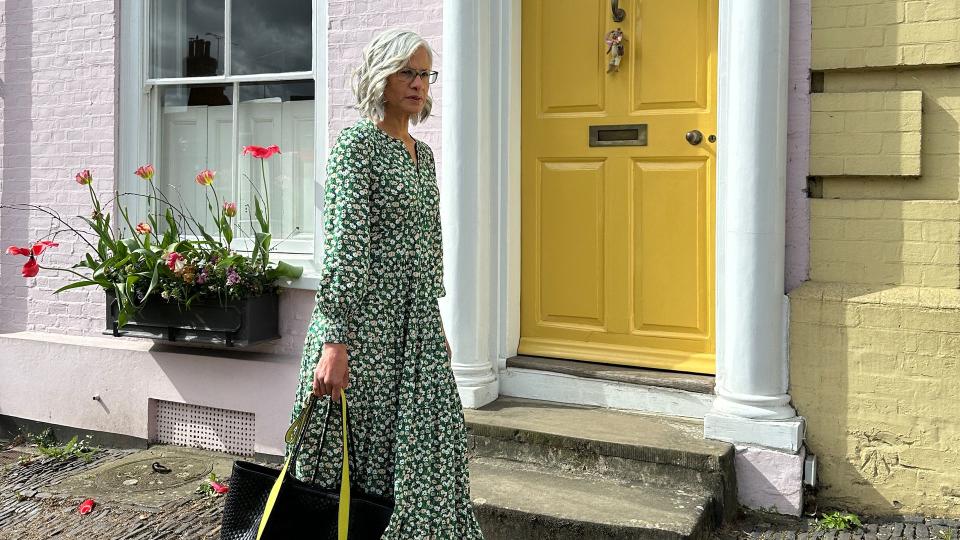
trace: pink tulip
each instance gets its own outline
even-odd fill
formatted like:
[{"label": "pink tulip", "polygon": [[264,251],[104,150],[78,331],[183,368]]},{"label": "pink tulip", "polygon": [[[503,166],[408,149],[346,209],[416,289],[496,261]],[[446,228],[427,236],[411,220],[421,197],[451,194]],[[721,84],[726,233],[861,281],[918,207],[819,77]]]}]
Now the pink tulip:
[{"label": "pink tulip", "polygon": [[221,494],[227,493],[229,491],[229,487],[224,484],[218,483],[220,482],[210,481],[210,484],[212,488],[216,493]]},{"label": "pink tulip", "polygon": [[152,228],[149,224],[142,222],[136,226],[136,232],[140,234],[148,234],[152,232]]},{"label": "pink tulip", "polygon": [[176,271],[177,262],[183,259],[183,256],[178,253],[174,251],[168,254],[166,261],[167,265],[172,271]]},{"label": "pink tulip", "polygon": [[196,180],[198,184],[203,185],[212,185],[216,172],[208,169],[205,169],[196,175]]},{"label": "pink tulip", "polygon": [[228,217],[232,217],[236,216],[237,210],[237,204],[234,202],[225,202],[223,205],[223,209],[224,215]]},{"label": "pink tulip", "polygon": [[153,164],[148,164],[139,167],[136,169],[135,174],[145,180],[150,180],[153,178],[155,171]]},{"label": "pink tulip", "polygon": [[75,178],[77,183],[81,185],[86,185],[91,184],[93,180],[92,175],[89,170],[86,169],[78,173],[77,173]]}]

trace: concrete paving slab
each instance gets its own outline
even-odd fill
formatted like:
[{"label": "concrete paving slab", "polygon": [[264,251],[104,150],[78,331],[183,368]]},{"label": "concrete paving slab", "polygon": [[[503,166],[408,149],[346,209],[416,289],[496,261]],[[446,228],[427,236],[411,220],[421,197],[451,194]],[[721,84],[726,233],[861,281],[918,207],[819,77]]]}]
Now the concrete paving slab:
[{"label": "concrete paving slab", "polygon": [[[245,458],[196,449],[173,446],[159,445],[135,453],[65,479],[56,486],[57,492],[107,501],[116,501],[148,508],[158,508],[170,501],[190,496],[207,476],[212,472],[222,479],[231,475],[233,460]],[[154,471],[151,465],[155,462],[169,468],[171,472],[163,474]]]},{"label": "concrete paving slab", "polygon": [[664,538],[706,538],[709,525],[704,516],[709,512],[710,498],[702,493],[689,493],[678,490],[652,488],[648,485],[625,482],[613,482],[609,479],[587,475],[574,475],[534,465],[495,459],[477,458],[471,462],[471,494],[487,540],[529,538],[545,540],[572,540]]}]

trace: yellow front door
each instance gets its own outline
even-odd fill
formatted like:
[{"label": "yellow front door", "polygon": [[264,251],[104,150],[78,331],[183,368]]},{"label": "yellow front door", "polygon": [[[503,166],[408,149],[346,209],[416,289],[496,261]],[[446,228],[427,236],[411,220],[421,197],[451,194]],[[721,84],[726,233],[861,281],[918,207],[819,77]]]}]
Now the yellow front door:
[{"label": "yellow front door", "polygon": [[[703,373],[715,372],[714,275],[716,120],[717,0],[620,0],[625,17],[615,23],[610,0],[524,0],[522,10],[522,217],[521,354],[566,358]],[[624,33],[624,55],[617,71],[609,72],[604,35],[618,28]]]}]

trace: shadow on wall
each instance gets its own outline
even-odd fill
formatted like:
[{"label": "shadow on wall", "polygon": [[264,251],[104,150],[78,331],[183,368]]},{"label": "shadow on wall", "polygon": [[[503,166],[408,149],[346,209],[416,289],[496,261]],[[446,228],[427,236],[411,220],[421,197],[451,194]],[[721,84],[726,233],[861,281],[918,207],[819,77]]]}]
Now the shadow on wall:
[{"label": "shadow on wall", "polygon": [[[799,413],[807,419],[807,448],[819,457],[819,509],[838,508],[878,515],[960,516],[960,421],[960,404],[955,400],[960,332],[960,210],[956,201],[853,199],[814,199],[812,209],[812,280],[791,293],[791,394]],[[924,91],[922,171],[960,177],[957,111],[946,110],[935,92]],[[899,179],[903,182],[924,182],[920,179]],[[878,198],[887,192],[877,187]]]},{"label": "shadow on wall", "polygon": [[[32,168],[31,144],[33,136],[32,112],[33,0],[7,0],[3,7],[4,27],[4,57],[0,74],[0,98],[2,102],[3,144],[0,183],[0,205],[28,203]],[[28,287],[20,273],[24,259],[7,256],[4,251],[0,256],[0,332],[14,332],[26,329]],[[30,241],[29,221],[23,218],[23,213],[0,210],[0,249],[13,244],[22,245]]]}]

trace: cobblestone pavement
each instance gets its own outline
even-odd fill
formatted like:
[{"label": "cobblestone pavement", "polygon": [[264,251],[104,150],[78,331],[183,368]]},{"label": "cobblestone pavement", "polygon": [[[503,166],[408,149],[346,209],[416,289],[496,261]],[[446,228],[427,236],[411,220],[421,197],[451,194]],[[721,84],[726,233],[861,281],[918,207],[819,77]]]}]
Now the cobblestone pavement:
[{"label": "cobblestone pavement", "polygon": [[[42,540],[203,540],[219,538],[219,525],[224,497],[208,497],[196,494],[172,496],[161,504],[151,506],[106,500],[100,501],[92,513],[81,516],[76,510],[85,497],[57,489],[70,483],[69,479],[111,463],[141,455],[143,451],[107,449],[99,452],[90,463],[80,460],[56,461],[48,458],[34,459],[30,465],[19,465],[16,453],[0,451],[0,540]],[[855,531],[817,531],[815,519],[799,519],[760,513],[745,513],[737,520],[714,534],[717,540],[749,539],[766,540],[868,540],[907,539],[960,540],[960,520],[927,519],[920,517],[863,519],[864,527]]]},{"label": "cobblestone pavement", "polygon": [[871,540],[904,539],[960,540],[960,520],[950,520],[919,517],[861,517],[864,526],[856,530],[846,531],[818,530],[816,520],[812,518],[799,519],[776,515],[756,513],[748,513],[742,515],[737,521],[723,528],[716,536],[720,540],[746,539],[767,540],[810,540],[814,539],[835,540]]},{"label": "cobblestone pavement", "polygon": [[76,510],[85,497],[76,494],[58,492],[58,486],[69,478],[131,455],[136,451],[127,450],[104,450],[95,455],[93,460],[87,463],[82,460],[56,461],[49,458],[36,459],[27,466],[8,459],[6,465],[0,464],[0,540],[38,540],[43,539],[84,540],[165,540],[182,539],[198,540],[219,538],[219,525],[224,497],[208,497],[197,494],[169,500],[158,506],[147,506],[106,501],[99,501],[92,513],[81,516]]}]

